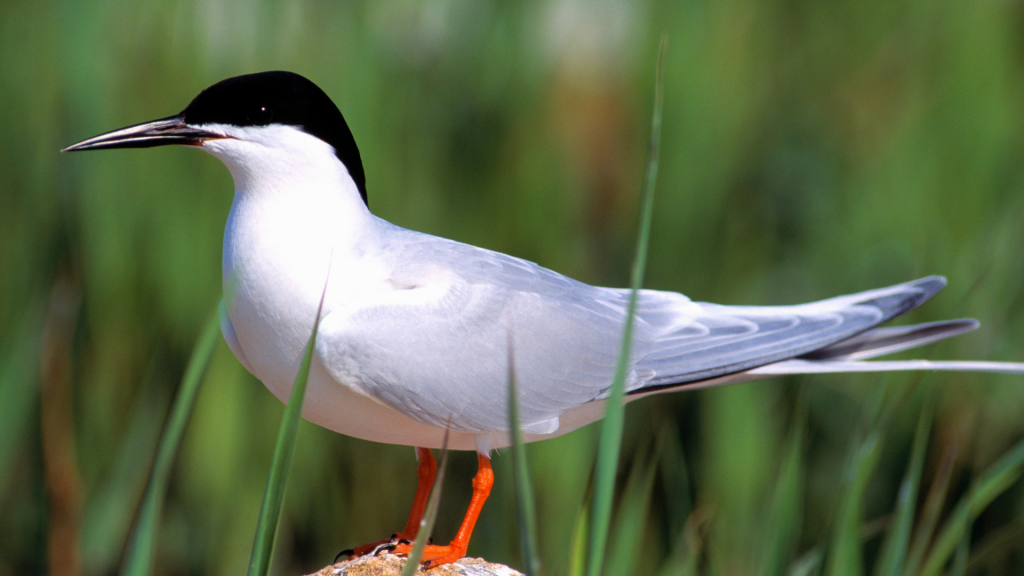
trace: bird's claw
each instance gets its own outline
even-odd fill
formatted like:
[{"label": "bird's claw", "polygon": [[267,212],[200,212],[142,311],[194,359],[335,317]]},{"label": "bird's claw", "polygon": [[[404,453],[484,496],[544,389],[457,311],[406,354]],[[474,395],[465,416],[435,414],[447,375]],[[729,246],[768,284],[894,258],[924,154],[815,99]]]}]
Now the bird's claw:
[{"label": "bird's claw", "polygon": [[333,563],[338,563],[340,558],[344,556],[348,557],[350,559],[355,555],[355,551],[352,549],[345,549],[337,554],[335,558]]},{"label": "bird's claw", "polygon": [[380,546],[374,550],[373,555],[378,557],[382,553],[391,553],[397,548],[396,544],[389,543]]}]

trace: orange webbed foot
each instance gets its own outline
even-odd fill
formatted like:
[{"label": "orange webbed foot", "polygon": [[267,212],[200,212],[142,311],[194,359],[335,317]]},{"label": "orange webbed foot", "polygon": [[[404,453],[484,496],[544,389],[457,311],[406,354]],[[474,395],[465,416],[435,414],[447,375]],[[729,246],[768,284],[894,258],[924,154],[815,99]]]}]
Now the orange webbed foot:
[{"label": "orange webbed foot", "polygon": [[[478,517],[493,485],[493,473],[489,458],[479,453],[478,458],[478,471],[472,482],[473,494],[465,517],[459,531],[448,546],[441,546],[429,545],[425,546],[422,558],[424,568],[432,568],[457,561],[465,556],[471,535]],[[412,544],[398,543],[384,546],[380,548],[380,552],[388,552],[396,554],[408,555],[412,550]]]},{"label": "orange webbed foot", "polygon": [[343,550],[335,558],[335,564],[343,557],[352,558],[366,555],[385,545],[411,543],[416,537],[430,491],[436,474],[437,463],[430,449],[416,447],[418,463],[417,472],[418,481],[416,493],[408,521],[404,529],[388,538],[362,545],[352,549]]}]

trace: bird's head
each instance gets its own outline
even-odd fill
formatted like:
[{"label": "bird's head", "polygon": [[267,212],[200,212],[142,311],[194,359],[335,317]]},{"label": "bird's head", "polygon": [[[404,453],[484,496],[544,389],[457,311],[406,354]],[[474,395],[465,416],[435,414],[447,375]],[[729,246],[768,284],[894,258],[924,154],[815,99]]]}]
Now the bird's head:
[{"label": "bird's head", "polygon": [[307,160],[314,163],[320,151],[332,152],[347,170],[365,203],[367,199],[364,173],[358,148],[343,116],[327,95],[313,82],[295,73],[280,71],[272,71],[233,77],[217,83],[204,90],[179,114],[101,134],[65,148],[63,152],[117,148],[142,148],[174,144],[199,146],[224,161],[237,179],[257,164],[285,163],[283,170],[296,168],[296,162]]}]

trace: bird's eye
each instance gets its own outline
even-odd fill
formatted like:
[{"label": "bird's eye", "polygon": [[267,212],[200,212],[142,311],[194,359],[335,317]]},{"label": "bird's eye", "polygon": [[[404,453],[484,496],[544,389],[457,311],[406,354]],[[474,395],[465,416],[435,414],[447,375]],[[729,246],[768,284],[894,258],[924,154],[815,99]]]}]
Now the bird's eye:
[{"label": "bird's eye", "polygon": [[271,108],[267,106],[261,106],[256,109],[251,120],[254,125],[261,125],[259,126],[268,125],[273,120],[273,112]]}]

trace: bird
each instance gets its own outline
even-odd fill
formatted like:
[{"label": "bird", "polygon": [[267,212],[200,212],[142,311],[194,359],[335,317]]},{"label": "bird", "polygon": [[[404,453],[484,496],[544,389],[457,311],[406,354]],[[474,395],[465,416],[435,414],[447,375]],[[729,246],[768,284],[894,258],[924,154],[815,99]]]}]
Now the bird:
[{"label": "bird", "polygon": [[[428,545],[423,556],[426,568],[453,562],[466,554],[473,528],[494,482],[490,451],[509,445],[508,379],[514,369],[522,436],[527,443],[559,436],[602,418],[620,350],[631,290],[588,285],[523,259],[395,226],[369,212],[365,172],[356,142],[339,108],[314,82],[293,72],[269,71],[228,78],[201,91],[179,114],[98,135],[65,148],[63,152],[176,145],[196,147],[213,155],[229,168],[235,192],[225,228],[222,267],[225,302],[220,315],[223,338],[241,364],[286,403],[315,323],[316,341],[302,413],[307,420],[339,433],[372,441],[416,447],[418,487],[406,527],[391,537],[344,551],[342,555],[359,556],[379,549],[408,555],[438,467],[431,449],[476,450],[479,465],[465,519],[449,546]],[[921,305],[946,285],[944,277],[932,276],[897,285],[798,305],[736,306],[696,302],[677,292],[641,290],[637,293],[632,346],[625,383],[626,401],[657,394],[795,374],[906,370],[961,370],[1024,374],[1024,363],[914,360],[874,361],[870,359],[968,332],[978,327],[977,320],[961,319],[892,327],[881,325]]]}]

